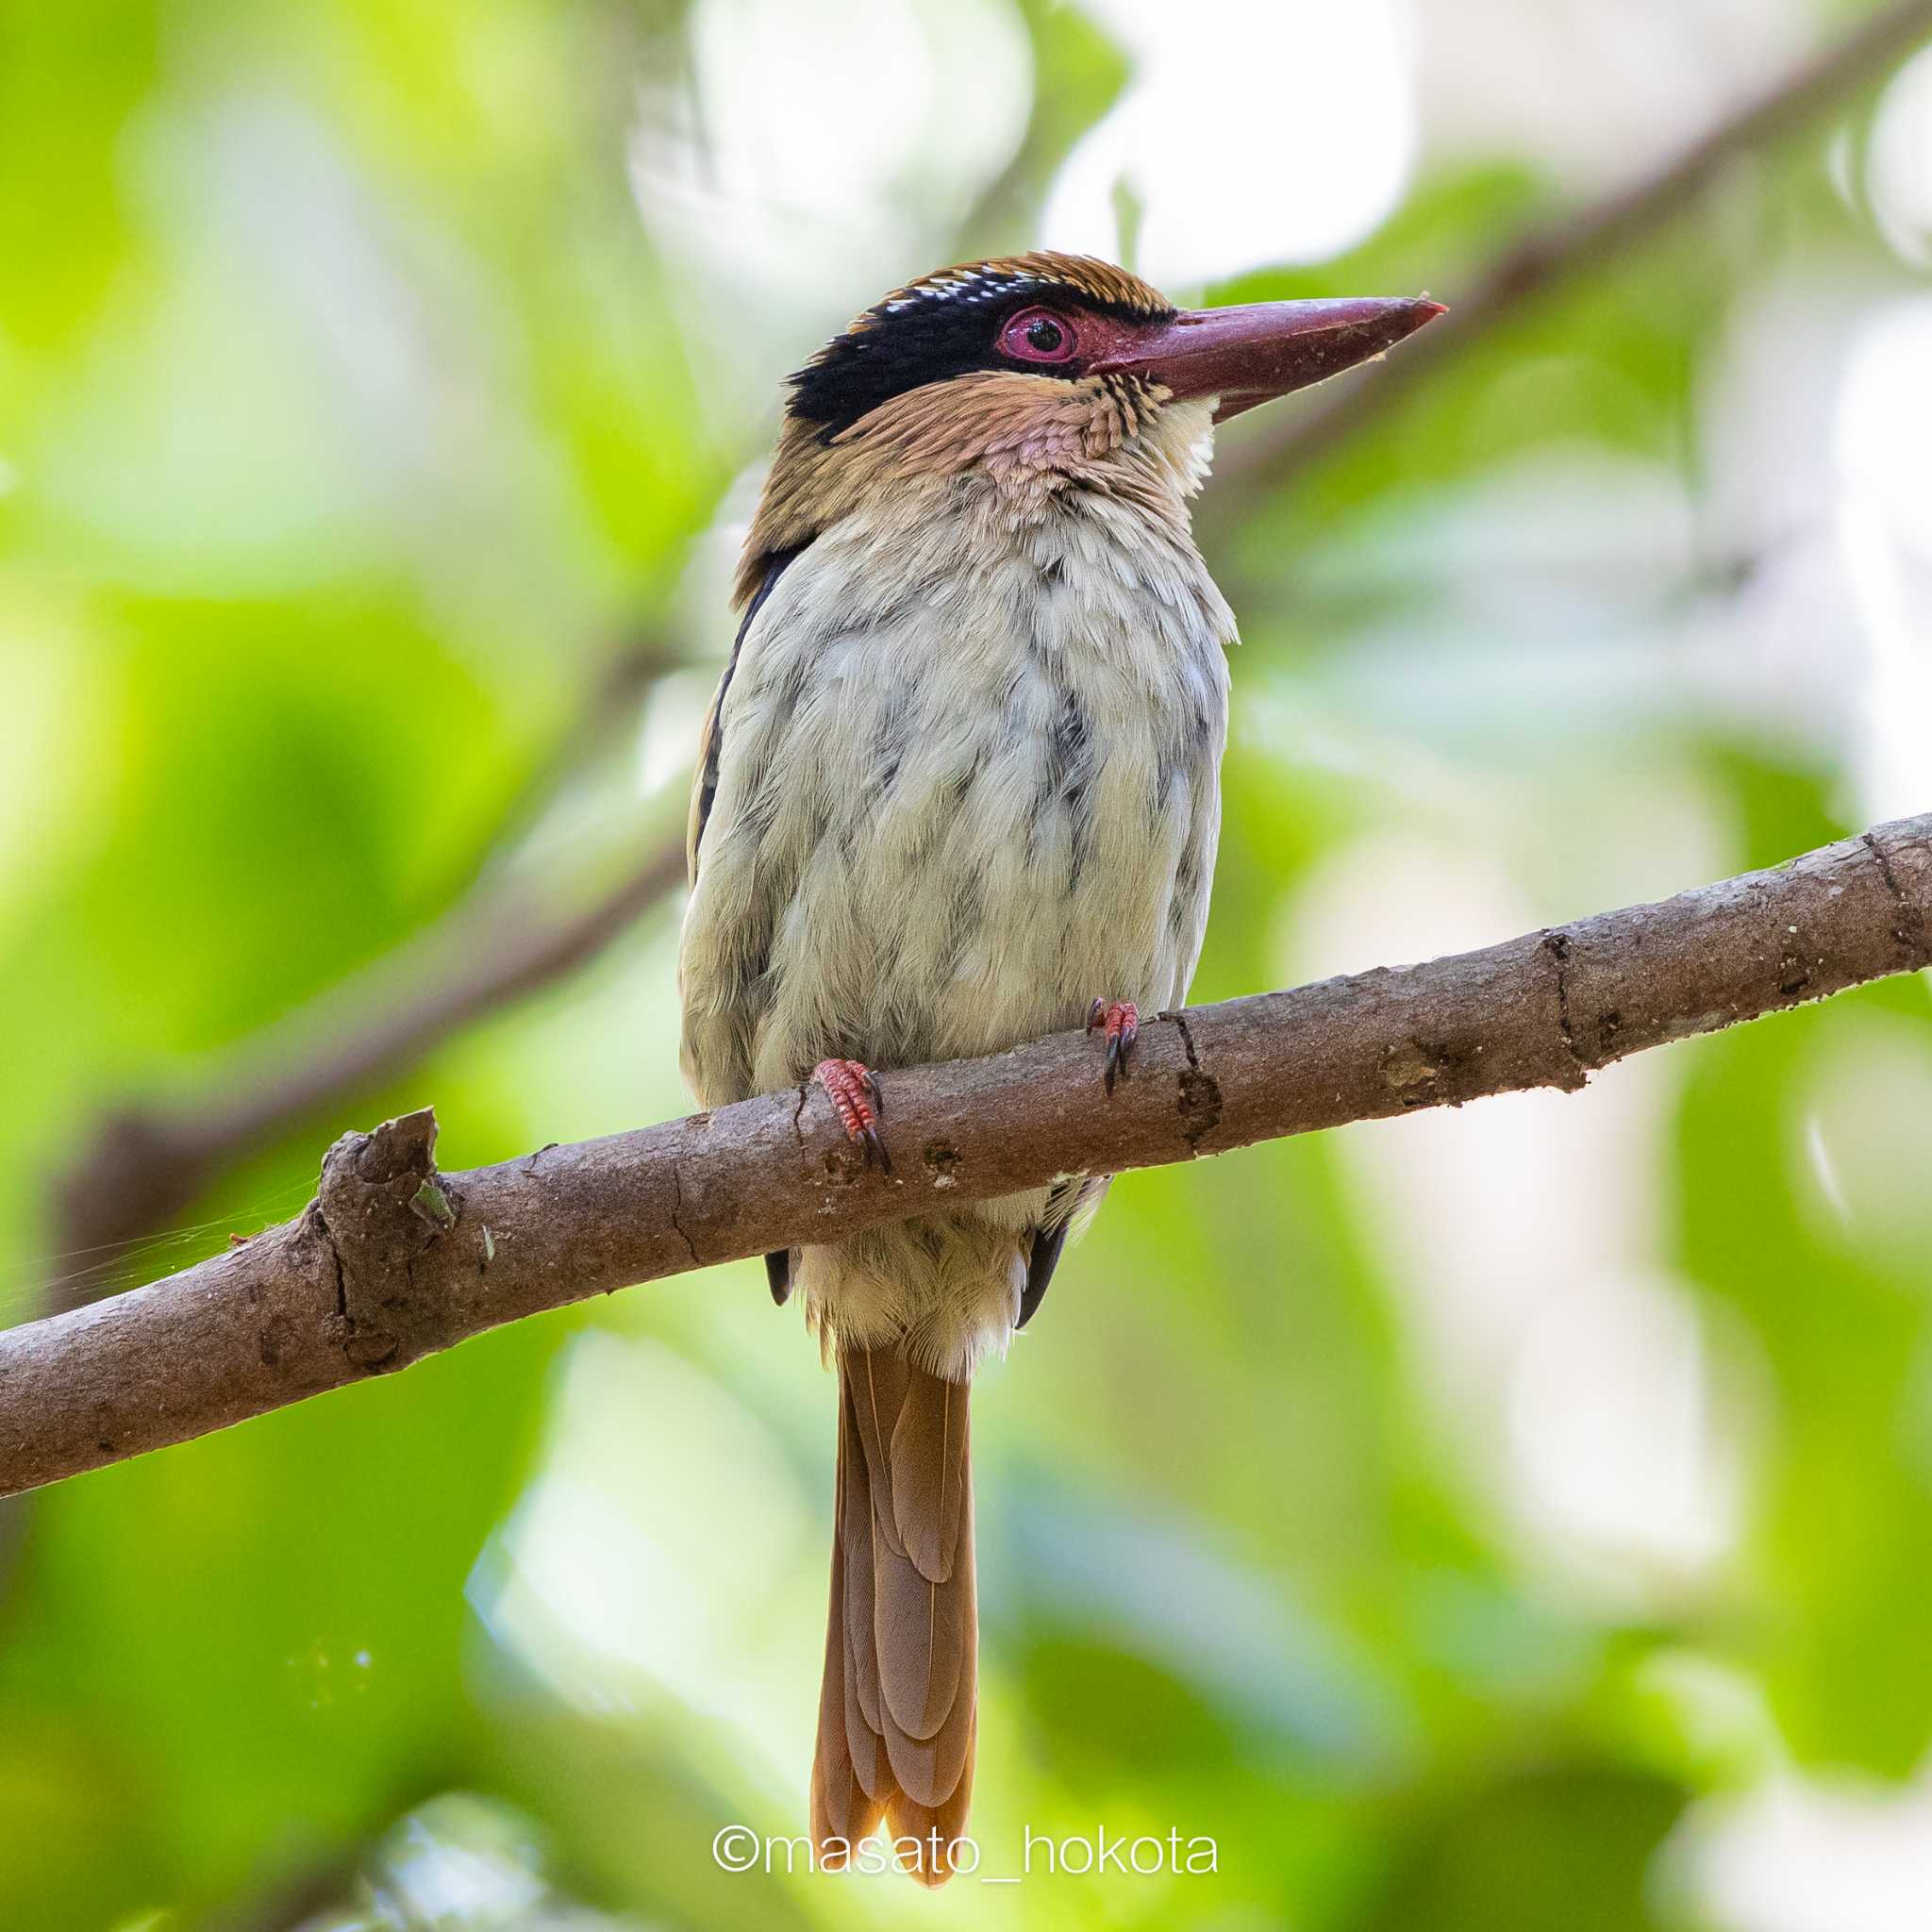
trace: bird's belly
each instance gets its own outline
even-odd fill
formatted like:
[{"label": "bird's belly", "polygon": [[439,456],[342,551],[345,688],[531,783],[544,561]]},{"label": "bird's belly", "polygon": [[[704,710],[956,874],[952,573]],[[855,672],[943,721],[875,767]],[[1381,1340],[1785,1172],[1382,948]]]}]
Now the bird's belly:
[{"label": "bird's belly", "polygon": [[775,924],[754,1047],[754,1084],[767,1090],[797,1080],[827,1055],[853,1056],[881,1069],[984,1053],[1078,1023],[1096,996],[1158,1008],[1180,999],[1200,947],[1217,824],[1221,717],[1213,704],[1163,704],[1116,673],[1061,660],[1008,673],[997,704],[957,690],[941,666],[846,698],[830,716],[799,719],[794,754],[808,772],[841,755],[856,782],[825,807]]}]

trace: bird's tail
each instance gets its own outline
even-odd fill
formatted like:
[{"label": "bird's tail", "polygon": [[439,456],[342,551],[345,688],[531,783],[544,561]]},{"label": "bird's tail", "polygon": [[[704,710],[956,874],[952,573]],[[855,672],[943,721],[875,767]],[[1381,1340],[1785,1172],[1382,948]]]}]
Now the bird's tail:
[{"label": "bird's tail", "polygon": [[964,1832],[972,1788],[976,1722],[976,1617],[968,1419],[969,1383],[936,1376],[892,1350],[845,1346],[841,1351],[837,1503],[827,1640],[811,1790],[811,1828],[821,1865],[836,1870],[883,1820],[902,1865],[929,1886],[951,1876],[950,1847]]}]

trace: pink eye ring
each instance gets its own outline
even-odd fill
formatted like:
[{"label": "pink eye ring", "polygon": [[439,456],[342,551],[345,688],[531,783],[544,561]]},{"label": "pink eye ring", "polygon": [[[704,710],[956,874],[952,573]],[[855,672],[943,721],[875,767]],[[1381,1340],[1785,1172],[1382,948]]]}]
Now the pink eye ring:
[{"label": "pink eye ring", "polygon": [[1037,305],[1019,311],[1003,325],[998,340],[998,347],[1004,355],[1024,362],[1052,364],[1068,362],[1077,354],[1078,343],[1074,325],[1066,315]]}]

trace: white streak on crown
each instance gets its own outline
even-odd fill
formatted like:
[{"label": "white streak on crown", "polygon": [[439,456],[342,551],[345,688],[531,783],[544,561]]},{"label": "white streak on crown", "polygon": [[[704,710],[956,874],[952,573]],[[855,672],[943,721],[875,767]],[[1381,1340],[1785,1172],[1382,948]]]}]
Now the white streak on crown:
[{"label": "white streak on crown", "polygon": [[883,313],[895,314],[927,302],[958,302],[979,304],[998,299],[1039,279],[1033,275],[990,275],[976,269],[935,278],[916,286],[905,294],[883,305]]}]

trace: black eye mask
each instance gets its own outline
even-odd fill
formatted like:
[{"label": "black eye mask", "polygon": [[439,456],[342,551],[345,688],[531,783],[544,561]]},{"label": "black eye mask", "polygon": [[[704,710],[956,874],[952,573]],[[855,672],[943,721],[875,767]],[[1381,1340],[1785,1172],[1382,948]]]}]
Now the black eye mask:
[{"label": "black eye mask", "polygon": [[1076,379],[1084,373],[1080,360],[1021,365],[1000,352],[997,341],[1006,318],[1032,305],[1070,304],[1091,313],[1139,323],[1169,317],[1125,304],[1099,302],[1082,291],[1040,275],[979,276],[923,289],[876,306],[791,378],[790,414],[821,426],[821,440],[828,441],[885,402],[908,391],[972,372],[1025,366],[1031,373]]}]

